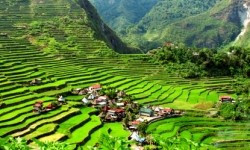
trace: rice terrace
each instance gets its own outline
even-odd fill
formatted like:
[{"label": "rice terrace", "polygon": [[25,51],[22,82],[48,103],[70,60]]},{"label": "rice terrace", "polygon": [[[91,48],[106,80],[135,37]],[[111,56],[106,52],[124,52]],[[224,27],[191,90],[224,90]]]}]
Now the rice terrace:
[{"label": "rice terrace", "polygon": [[[250,145],[249,102],[250,83],[248,79],[250,72],[250,49],[238,47],[231,47],[221,52],[211,49],[187,48],[170,42],[145,54],[134,48],[129,49],[101,20],[93,6],[86,0],[0,0],[0,7],[0,149],[26,149],[37,149],[46,142],[57,143],[67,150],[79,149],[156,149],[249,149]],[[112,146],[113,140],[120,141]],[[121,51],[123,47],[127,52]],[[19,148],[14,145],[20,144]]]}]

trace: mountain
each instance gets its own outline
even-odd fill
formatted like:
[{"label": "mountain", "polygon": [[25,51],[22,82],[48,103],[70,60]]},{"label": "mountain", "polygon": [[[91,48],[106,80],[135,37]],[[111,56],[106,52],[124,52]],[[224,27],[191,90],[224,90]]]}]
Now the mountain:
[{"label": "mountain", "polygon": [[159,0],[109,0],[89,0],[97,9],[103,20],[114,30],[120,35],[126,32],[126,29],[130,26],[132,26],[140,21],[152,8]]},{"label": "mountain", "polygon": [[[17,39],[27,40],[33,44],[47,51],[56,49],[52,46],[57,44],[57,50],[64,49],[76,49],[80,50],[82,46],[78,42],[80,38],[86,38],[86,40],[92,41],[100,44],[92,51],[98,50],[113,49],[117,52],[122,53],[142,53],[137,49],[131,49],[117,37],[117,36],[100,18],[96,10],[88,0],[35,0],[30,1],[24,0],[2,0],[0,3],[4,7],[0,9],[1,32],[8,35],[9,37]],[[68,44],[71,42],[71,47],[64,47]],[[94,44],[89,41],[89,45]],[[72,46],[73,42],[76,46]]]},{"label": "mountain", "polygon": [[232,46],[239,46],[246,47],[250,47],[250,45],[248,41],[250,40],[250,27],[249,29],[250,25],[249,23],[250,21],[250,2],[245,2],[243,5],[243,9],[239,11],[239,15],[241,20],[241,22],[243,25],[243,27],[240,33],[232,44]]},{"label": "mountain", "polygon": [[[167,42],[172,42],[178,44],[184,44],[188,46],[197,47],[219,48],[227,45],[234,41],[241,31],[242,25],[242,20],[239,14],[245,10],[243,5],[246,1],[242,0],[205,0],[201,1],[189,0],[158,0],[152,7],[141,19],[138,16],[139,21],[127,27],[125,26],[121,26],[127,31],[123,32],[116,29],[113,24],[109,24],[111,28],[115,30],[120,37],[129,44],[142,49],[145,51],[161,46]],[[93,3],[97,8],[104,21],[108,23],[107,18],[113,18],[113,20],[120,17],[126,18],[125,13],[119,14],[117,10],[126,12],[128,9],[130,13],[140,9],[133,9],[132,4],[130,8],[123,9],[122,7],[110,10],[102,9],[105,2],[97,4]],[[112,11],[114,13],[105,13]],[[114,1],[118,3],[122,1]],[[120,6],[117,3],[116,6]]]}]

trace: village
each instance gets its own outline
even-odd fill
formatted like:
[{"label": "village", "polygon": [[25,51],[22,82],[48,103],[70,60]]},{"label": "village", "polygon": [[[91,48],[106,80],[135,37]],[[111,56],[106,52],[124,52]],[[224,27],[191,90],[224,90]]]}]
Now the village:
[{"label": "village", "polygon": [[[116,122],[114,121],[122,122],[124,128],[131,131],[130,139],[134,140],[138,142],[143,143],[146,138],[139,138],[138,131],[137,127],[142,123],[150,123],[164,118],[180,116],[186,113],[185,112],[171,108],[165,108],[158,106],[151,106],[149,103],[147,106],[143,106],[143,105],[133,101],[132,96],[127,94],[122,90],[118,90],[112,87],[106,86],[108,87],[102,87],[101,84],[95,84],[86,88],[82,88],[72,89],[72,95],[82,95],[83,97],[81,101],[84,106],[89,107],[93,107],[99,110],[99,116],[103,122]],[[46,106],[43,106],[43,101],[37,101],[33,106],[33,113],[41,114],[60,107],[67,104],[66,98],[64,98],[61,94],[56,101],[52,102]],[[220,96],[218,103],[227,102],[231,103],[235,102],[232,97],[228,96]]]}]

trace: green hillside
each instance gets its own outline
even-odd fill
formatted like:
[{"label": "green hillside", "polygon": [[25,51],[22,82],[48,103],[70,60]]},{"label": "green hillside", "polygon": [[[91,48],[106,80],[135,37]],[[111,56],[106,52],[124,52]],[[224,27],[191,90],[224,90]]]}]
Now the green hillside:
[{"label": "green hillside", "polygon": [[[46,45],[45,48],[48,46],[52,46],[51,42],[57,43],[58,45],[67,43],[69,47],[73,47],[69,43],[75,42],[75,48],[81,44],[76,42],[80,38],[85,38],[87,42],[87,40],[96,40],[96,45],[102,41],[108,44],[100,44],[100,47],[114,49],[118,52],[123,53],[141,53],[136,49],[132,50],[118,38],[112,30],[103,23],[93,6],[86,0],[59,0],[55,2],[50,0],[34,1],[12,1],[7,0],[1,1],[1,5],[3,8],[1,10],[1,21],[4,23],[1,23],[1,33],[7,33],[9,37],[21,39],[27,39],[38,44],[42,45]],[[75,39],[76,33],[78,39]]]},{"label": "green hillside", "polygon": [[[182,3],[178,4],[178,3],[167,4],[166,0],[164,4],[163,2],[157,7],[155,6],[135,27],[131,29],[133,33],[129,33],[128,36],[132,35],[136,39],[138,38],[137,33],[142,33],[139,35],[143,37],[141,39],[145,44],[148,48],[156,47],[158,42],[162,44],[165,42],[182,43],[188,46],[201,47],[207,47],[212,48],[219,47],[225,45],[234,40],[239,33],[241,27],[239,17],[234,12],[237,8],[238,2],[220,1],[207,1],[200,3],[196,3],[189,1],[185,1],[185,5],[181,6]],[[165,11],[166,16],[157,14],[158,10],[162,10],[159,8],[165,8],[161,11]],[[153,16],[158,16],[162,17],[158,19],[149,19],[152,18],[158,18]],[[165,9],[167,5],[171,9]]]},{"label": "green hillside", "polygon": [[[162,0],[156,3],[141,19],[138,16],[139,22],[129,26],[122,26],[126,28],[126,32],[122,32],[115,27],[113,23],[109,24],[111,28],[113,28],[122,39],[134,47],[138,47],[145,51],[161,46],[166,42],[180,43],[188,46],[197,47],[216,48],[225,46],[235,39],[240,32],[242,26],[239,15],[239,10],[243,10],[243,0],[237,0],[232,1],[224,0],[205,0],[201,1],[187,0],[176,0],[172,1]],[[108,18],[114,18],[113,20],[120,17],[125,18],[129,18],[134,15],[125,16],[124,14],[119,14],[117,10],[125,12],[132,12],[128,10],[134,10],[131,5],[131,9],[125,9],[122,7],[117,7],[116,9],[112,9],[113,13],[105,13],[109,11],[101,9],[105,6],[99,4],[97,7],[104,21],[108,22]],[[141,7],[137,4],[138,8]],[[117,3],[121,1],[116,1]],[[140,9],[135,9],[139,11]]]},{"label": "green hillside", "polygon": [[111,1],[107,0],[89,0],[96,8],[98,11],[103,20],[115,31],[116,31],[118,35],[122,35],[126,33],[128,28],[139,22],[151,9],[159,0],[146,0],[148,1],[142,0],[115,0]]}]

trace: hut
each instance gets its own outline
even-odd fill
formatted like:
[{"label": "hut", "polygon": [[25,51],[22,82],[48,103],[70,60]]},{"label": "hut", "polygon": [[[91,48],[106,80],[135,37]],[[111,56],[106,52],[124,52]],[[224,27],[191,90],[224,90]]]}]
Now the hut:
[{"label": "hut", "polygon": [[37,101],[33,106],[33,112],[40,113],[43,111],[43,101]]},{"label": "hut", "polygon": [[138,133],[137,132],[133,132],[130,137],[131,139],[132,140],[142,143],[147,139],[139,137]]},{"label": "hut", "polygon": [[92,100],[96,99],[95,98],[95,95],[91,93],[88,97],[87,99]]},{"label": "hut", "polygon": [[39,78],[35,79],[30,82],[30,85],[38,85],[42,83],[42,80]]},{"label": "hut", "polygon": [[97,101],[101,102],[102,101],[106,101],[107,100],[107,96],[106,95],[104,96],[99,96],[97,99]]},{"label": "hut", "polygon": [[89,101],[85,96],[82,100],[82,101],[84,104],[88,104],[89,102]]},{"label": "hut", "polygon": [[96,91],[100,91],[102,88],[101,84],[96,84],[94,85],[93,85],[89,87],[89,91],[96,90]]},{"label": "hut", "polygon": [[139,121],[133,121],[129,127],[129,130],[137,130],[137,126],[142,122]]},{"label": "hut", "polygon": [[174,112],[175,111],[171,108],[164,108],[163,107],[162,112],[168,114],[173,114]]},{"label": "hut", "polygon": [[66,102],[65,98],[61,95],[60,97],[59,95],[58,102],[61,104],[66,104]]},{"label": "hut", "polygon": [[233,100],[234,99],[230,96],[220,96],[219,99],[220,102],[232,102]]},{"label": "hut", "polygon": [[77,89],[73,89],[72,93],[75,94],[77,94],[83,89],[79,88],[75,88]]}]

